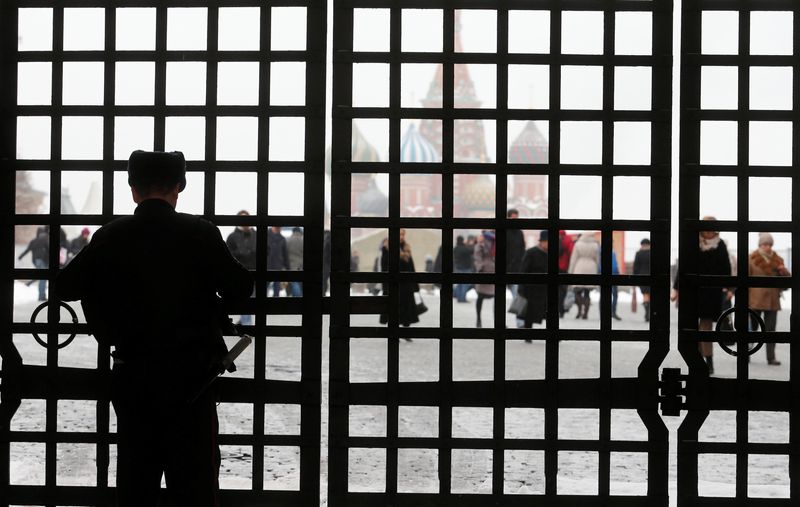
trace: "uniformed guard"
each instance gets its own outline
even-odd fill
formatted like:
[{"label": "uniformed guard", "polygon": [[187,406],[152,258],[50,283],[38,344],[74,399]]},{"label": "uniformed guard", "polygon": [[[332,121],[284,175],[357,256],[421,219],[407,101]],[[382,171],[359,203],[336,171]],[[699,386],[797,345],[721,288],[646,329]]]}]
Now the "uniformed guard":
[{"label": "uniformed guard", "polygon": [[[221,302],[249,298],[254,278],[229,252],[217,228],[205,219],[175,212],[177,200],[186,183],[184,154],[135,151],[128,161],[128,180],[137,208],[132,216],[117,218],[97,231],[89,244],[59,274],[55,288],[59,298],[68,301],[81,300],[89,328],[99,342],[113,347],[112,400],[118,421],[117,496],[119,506],[176,505],[198,507],[218,505],[219,449],[217,445],[217,417],[214,393],[207,391],[196,397],[198,389],[218,365],[226,350],[222,335]],[[167,487],[164,495],[159,491],[163,473]]]}]

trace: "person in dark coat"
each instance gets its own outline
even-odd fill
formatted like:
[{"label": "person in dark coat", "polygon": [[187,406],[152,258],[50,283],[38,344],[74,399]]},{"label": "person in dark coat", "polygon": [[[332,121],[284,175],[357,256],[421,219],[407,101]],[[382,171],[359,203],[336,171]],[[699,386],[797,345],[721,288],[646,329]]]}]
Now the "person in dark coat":
[{"label": "person in dark coat", "polygon": [[[456,244],[453,250],[453,264],[455,273],[469,273],[474,272],[473,263],[473,247],[466,244],[463,236],[457,236],[456,240]],[[466,295],[470,286],[469,284],[456,284],[453,292],[457,302],[463,303],[467,303]]]},{"label": "person in dark coat", "polygon": [[[651,241],[647,238],[643,238],[640,244],[640,250],[636,252],[633,264],[633,275],[650,275],[650,255]],[[650,286],[640,286],[639,289],[641,291],[644,311],[644,321],[650,321]]]},{"label": "person in dark coat", "polygon": [[323,261],[322,274],[323,278],[322,283],[322,288],[323,296],[326,296],[328,292],[331,269],[331,233],[329,230],[325,230],[323,236]]},{"label": "person in dark coat", "polygon": [[[699,250],[697,262],[697,273],[703,275],[709,275],[730,276],[732,272],[730,258],[725,242],[721,239],[718,231],[706,230],[699,233]],[[697,294],[698,308],[698,331],[712,331],[715,323],[723,311],[723,301],[729,301],[733,296],[733,292],[722,287],[700,287]],[[709,374],[714,374],[713,359],[713,342],[698,342],[698,346],[701,356],[705,359]],[[677,302],[679,295],[678,278],[676,278],[672,300]],[[715,221],[715,217],[707,216],[702,219],[708,221]]]},{"label": "person in dark coat", "polygon": [[[49,265],[49,231],[47,226],[37,228],[36,237],[30,241],[26,248],[17,258],[21,260],[30,253],[34,267],[38,269],[47,269]],[[46,296],[47,280],[43,278],[38,280],[38,301],[44,301],[48,298]]]},{"label": "person in dark coat", "polygon": [[[416,283],[403,282],[398,284],[398,299],[397,303],[398,321],[400,325],[407,327],[419,321],[416,303],[414,293],[419,291],[419,285]],[[400,237],[399,254],[399,272],[415,272],[415,268],[410,245],[405,239],[405,229],[400,229],[399,233]],[[385,272],[389,272],[389,241],[383,243],[381,250],[381,271]],[[388,314],[380,314],[380,322],[383,324],[388,323]],[[383,291],[384,295],[389,295],[388,286],[384,284]]]},{"label": "person in dark coat", "polygon": [[[273,226],[268,230],[267,245],[267,269],[274,271],[282,271],[290,269],[287,247],[287,242],[281,231],[281,227]],[[273,297],[280,297],[281,281],[273,281],[269,284],[273,287]],[[269,285],[267,289],[269,292]]]},{"label": "person in dark coat", "polygon": [[[117,419],[117,493],[119,506],[153,507],[157,505],[218,506],[219,449],[217,445],[216,399],[211,391],[200,392],[200,387],[217,369],[226,351],[221,330],[228,317],[221,312],[219,295],[227,303],[248,298],[253,286],[253,277],[229,252],[217,227],[202,218],[175,212],[175,206],[186,181],[184,154],[135,151],[129,159],[128,172],[133,198],[137,205],[134,214],[113,220],[97,231],[89,244],[59,273],[55,288],[58,297],[67,301],[81,300],[89,329],[101,345],[113,347],[114,364],[111,377],[111,396]],[[161,495],[162,473],[166,481],[166,491]]]},{"label": "person in dark coat", "polygon": [[[520,272],[521,270],[523,256],[526,254],[526,248],[524,236],[521,229],[512,229],[508,228],[506,232],[506,269],[508,273]],[[507,213],[507,218],[511,219],[515,219],[519,217],[519,212],[515,209],[509,209]]]},{"label": "person in dark coat", "polygon": [[[226,239],[226,244],[233,257],[249,270],[256,270],[256,254],[257,234],[255,229],[249,225],[245,224],[237,227]],[[252,325],[252,315],[240,315],[239,325]],[[250,216],[248,210],[242,210],[237,213],[237,216]]]},{"label": "person in dark coat", "polygon": [[81,234],[70,241],[67,250],[67,261],[68,261],[75,256],[89,243],[89,239],[91,231],[88,227],[84,227],[81,231]]},{"label": "person in dark coat", "polygon": [[[523,315],[524,327],[529,328],[534,324],[541,324],[546,317],[547,305],[547,285],[522,284],[519,289],[519,294],[527,299],[527,303],[525,311]],[[547,273],[548,267],[548,234],[547,230],[541,230],[539,237],[539,241],[537,245],[527,250],[524,255],[521,264],[521,271],[524,273]]]}]

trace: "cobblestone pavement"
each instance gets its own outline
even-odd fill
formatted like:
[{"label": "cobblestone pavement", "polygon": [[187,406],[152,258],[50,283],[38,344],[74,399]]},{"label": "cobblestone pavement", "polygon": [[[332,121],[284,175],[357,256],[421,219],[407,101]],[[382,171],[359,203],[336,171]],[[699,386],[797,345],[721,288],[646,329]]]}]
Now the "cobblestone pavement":
[{"label": "cobblestone pavement", "polygon": [[[509,450],[504,453],[504,492],[511,494],[541,493],[544,488],[542,451]],[[490,450],[453,450],[451,475],[453,492],[490,493],[492,461]],[[401,491],[434,492],[438,490],[437,449],[407,449],[399,453],[398,484]],[[596,493],[597,453],[571,451],[559,453],[558,490],[562,493]],[[454,340],[454,380],[489,380],[494,377],[491,340]],[[438,381],[438,349],[436,341],[419,339],[400,343],[400,381]],[[771,497],[788,495],[788,457],[759,455],[749,457],[750,494]],[[58,484],[90,485],[96,483],[93,446],[86,444],[58,444]],[[351,340],[351,382],[386,381],[386,340]],[[560,345],[559,378],[595,378],[599,376],[599,343],[562,341]],[[299,448],[271,447],[265,449],[265,488],[296,490],[299,486]],[[506,379],[544,379],[544,343],[509,340],[507,344]],[[292,381],[300,380],[300,342],[298,338],[267,338],[267,378]],[[646,491],[646,456],[617,452],[612,456],[611,493],[640,494]],[[385,482],[385,452],[371,449],[350,453],[350,490],[379,490]],[[710,495],[733,494],[736,462],[727,455],[703,455],[700,464],[700,492]],[[12,443],[12,484],[40,484],[44,476],[44,444]],[[251,488],[252,447],[225,446],[220,481],[224,488]],[[456,407],[453,411],[453,437],[488,438],[492,437],[492,408]],[[749,437],[751,442],[788,442],[789,414],[751,411]],[[596,439],[599,431],[597,410],[559,410],[559,437],[567,439]],[[62,399],[58,404],[58,427],[60,431],[93,431],[96,427],[94,402]],[[438,436],[438,409],[429,407],[402,407],[399,416],[400,436]],[[505,438],[543,438],[543,411],[535,409],[509,409],[506,414]],[[385,436],[386,408],[361,406],[350,409],[350,431],[352,435]],[[300,411],[297,405],[268,404],[264,431],[268,434],[299,434]],[[618,343],[612,348],[612,374],[616,377],[633,377],[647,348],[647,343]],[[248,405],[220,404],[220,431],[227,434],[247,434],[253,431],[253,409]],[[59,354],[59,366],[82,368],[96,368],[96,348],[92,337],[80,336]],[[735,412],[713,412],[701,429],[700,441],[735,442]],[[44,400],[25,400],[12,422],[13,431],[45,431],[45,409]],[[612,411],[612,439],[646,440],[646,431],[635,411]],[[777,345],[782,366],[767,366],[763,352],[758,352],[750,366],[750,378],[787,380],[789,375],[788,345]],[[328,349],[326,317],[323,336],[322,483],[324,504],[327,475],[327,401]],[[15,286],[15,321],[27,321],[35,305],[35,287]],[[46,352],[28,336],[17,335],[13,339],[26,364],[46,364]],[[647,329],[641,313],[631,314],[629,299],[623,293],[617,310],[623,320],[614,322],[615,329]],[[577,320],[570,314],[560,321],[563,327],[599,328],[598,304],[595,300],[587,320]],[[734,377],[735,361],[715,345],[716,377]],[[475,324],[474,302],[462,304],[454,303],[454,320],[458,326]],[[429,309],[419,326],[438,326],[438,295],[425,293]],[[672,310],[673,349],[663,366],[685,366],[674,349],[678,314]],[[681,418],[664,418],[672,433],[671,480],[675,482],[675,436]],[[252,347],[240,360],[237,378],[253,376]],[[269,324],[300,325],[299,316],[269,316]],[[377,326],[377,316],[363,315],[352,317],[352,325]],[[484,305],[483,325],[491,326],[492,301]],[[788,311],[780,312],[778,329],[788,329]],[[505,315],[507,327],[515,326],[512,315]]]}]

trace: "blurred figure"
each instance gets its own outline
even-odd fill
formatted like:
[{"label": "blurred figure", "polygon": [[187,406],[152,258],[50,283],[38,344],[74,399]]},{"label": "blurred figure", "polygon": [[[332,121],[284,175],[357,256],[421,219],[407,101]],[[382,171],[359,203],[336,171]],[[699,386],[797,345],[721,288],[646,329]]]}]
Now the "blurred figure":
[{"label": "blurred figure", "polygon": [[[25,250],[19,255],[18,259],[21,260],[30,252],[33,264],[36,269],[47,269],[49,266],[48,254],[49,256],[49,229],[46,225],[37,229],[36,237],[30,241]],[[46,297],[47,279],[38,279],[38,301],[46,301]]]},{"label": "blurred figure", "polygon": [[[521,229],[508,228],[506,231],[506,273],[511,273],[520,272],[523,258],[526,253],[526,248],[524,235]],[[512,208],[507,211],[507,219],[515,219],[519,218],[519,213],[517,209]],[[518,284],[509,284],[508,287],[512,294],[512,298],[517,295]],[[525,324],[523,319],[518,318],[516,323],[518,327],[524,327]]]},{"label": "blurred figure", "polygon": [[[617,314],[618,292],[618,286],[612,284],[611,289],[611,315],[614,320],[622,320],[620,316]],[[616,253],[612,248],[611,253],[611,261],[612,275],[618,275],[620,272]]]},{"label": "blurred figure", "polygon": [[[633,275],[650,275],[650,253],[651,243],[648,238],[643,238],[640,243],[640,248],[635,255],[633,265]],[[640,286],[639,289],[642,295],[642,305],[644,309],[644,320],[649,323],[650,317],[650,286]]]},{"label": "blurred figure", "polygon": [[[771,234],[767,233],[759,234],[758,248],[750,254],[748,261],[749,276],[790,276],[790,272],[785,266],[783,258],[773,250],[774,240]],[[780,301],[782,289],[778,288],[750,287],[748,294],[749,307],[762,316],[765,324],[765,332],[772,332],[776,331],[777,313],[781,308]],[[780,366],[781,362],[777,360],[775,352],[776,343],[766,343],[767,364]],[[756,319],[752,317],[751,326],[756,330],[758,325]]]},{"label": "blurred figure", "polygon": [[[493,231],[484,231],[478,236],[474,249],[474,266],[477,273],[495,273],[495,236]],[[482,325],[481,315],[483,300],[493,298],[495,293],[495,287],[493,283],[475,284],[475,289],[478,295],[476,303],[476,312],[477,316],[476,327],[481,329]]]},{"label": "blurred figure", "polygon": [[[534,323],[539,324],[546,318],[547,306],[547,285],[528,285],[526,284],[519,287],[519,292],[527,301],[527,305],[523,315],[524,327],[531,328]],[[521,262],[521,269],[523,273],[547,273],[548,263],[548,230],[542,230],[539,235],[539,241],[537,245],[531,248],[526,251]]]},{"label": "blurred figure", "polygon": [[75,256],[89,243],[90,231],[89,227],[85,227],[81,230],[81,234],[69,242],[69,246],[67,249],[67,263]]},{"label": "blurred figure", "polygon": [[323,296],[326,296],[328,292],[329,283],[331,268],[331,231],[325,229],[323,237],[323,259],[322,274],[323,278],[322,283],[322,288]]},{"label": "blurred figure", "polygon": [[[419,292],[419,288],[418,284],[411,282],[398,283],[398,290],[397,311],[399,324],[406,327],[419,321],[414,293]],[[400,243],[399,248],[399,272],[415,272],[415,268],[410,244],[405,241],[405,229],[400,229],[399,234]],[[381,251],[381,269],[384,273],[389,271],[389,243],[388,238],[383,241]],[[383,324],[388,323],[388,314],[380,314],[380,322]],[[384,284],[383,291],[384,295],[388,294],[388,287]],[[406,341],[411,341],[408,337]]]},{"label": "blurred figure", "polygon": [[[289,269],[289,263],[286,240],[281,232],[281,228],[277,226],[273,226],[268,230],[267,245],[267,269],[274,271],[281,271]],[[280,297],[281,281],[273,281],[268,283],[268,292],[271,284],[273,291],[273,297]]]},{"label": "blurred figure", "polygon": [[[288,269],[294,271],[303,271],[303,256],[304,240],[302,227],[293,227],[292,234],[286,241],[286,247],[288,259]],[[302,283],[298,281],[289,281],[287,289],[287,295],[294,297],[301,297],[303,293],[302,290]]]},{"label": "blurred figure", "polygon": [[[454,273],[469,273],[474,272],[473,263],[473,247],[466,244],[463,236],[457,236],[456,243],[453,252]],[[454,288],[454,292],[457,302],[463,303],[467,303],[466,295],[469,289],[469,284],[457,284]]]},{"label": "blurred figure", "polygon": [[[569,274],[597,274],[599,269],[599,244],[593,232],[584,232],[574,244],[570,260],[568,271]],[[587,319],[589,308],[591,303],[590,296],[590,291],[595,287],[590,285],[576,285],[572,287],[575,294],[575,303],[578,309],[576,319]]]},{"label": "blurred figure", "polygon": [[[234,258],[250,271],[256,270],[256,231],[249,225],[242,225],[237,227],[226,237],[226,244]],[[246,325],[251,325],[253,321],[252,315],[240,315],[239,324]],[[250,216],[248,210],[242,210],[237,213],[237,216]]]},{"label": "blurred figure", "polygon": [[358,272],[360,263],[360,256],[358,251],[353,250],[350,256],[350,272]]},{"label": "blurred figure", "polygon": [[[697,262],[697,274],[708,275],[728,276],[732,275],[730,259],[726,244],[720,237],[718,231],[706,230],[699,232],[699,250]],[[700,287],[697,294],[698,306],[698,331],[712,331],[715,323],[722,311],[723,300],[730,300],[734,292],[718,287]],[[707,365],[709,375],[714,374],[713,359],[713,342],[698,342],[698,348]],[[679,301],[679,275],[675,280],[674,289],[671,300]],[[702,220],[711,222],[717,220],[711,216],[705,216]]]},{"label": "blurred figure", "polygon": [[[559,230],[559,256],[558,261],[559,273],[568,273],[570,260],[572,253],[574,242],[571,236],[567,234],[565,230]],[[564,304],[567,293],[568,287],[567,285],[559,285],[559,303],[558,307],[559,311],[559,317],[563,318],[563,317],[566,312],[565,304]]]}]

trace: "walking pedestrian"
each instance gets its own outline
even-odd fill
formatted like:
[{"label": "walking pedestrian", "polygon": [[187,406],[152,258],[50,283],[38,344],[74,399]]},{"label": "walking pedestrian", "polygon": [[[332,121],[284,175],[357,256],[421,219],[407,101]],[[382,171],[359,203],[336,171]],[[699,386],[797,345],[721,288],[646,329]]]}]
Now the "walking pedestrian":
[{"label": "walking pedestrian", "polygon": [[[289,269],[289,262],[286,238],[282,235],[280,227],[274,226],[269,228],[267,239],[267,269],[274,271],[283,271]],[[276,280],[268,283],[268,293],[271,284],[273,291],[273,297],[280,297],[281,282]]]},{"label": "walking pedestrian", "polygon": [[[620,316],[617,314],[618,292],[618,286],[612,284],[611,289],[611,315],[614,320],[622,320]],[[617,275],[620,273],[619,268],[616,252],[612,249],[611,254],[611,259],[612,275]]]},{"label": "walking pedestrian", "polygon": [[[303,271],[303,259],[304,239],[302,227],[293,227],[292,234],[286,241],[286,247],[288,259],[289,270],[294,271]],[[289,281],[286,295],[293,297],[301,297],[303,293],[302,283],[298,281]]]},{"label": "walking pedestrian", "polygon": [[[729,254],[725,242],[721,239],[718,231],[705,230],[699,232],[699,251],[697,261],[697,273],[703,275],[730,276],[732,272]],[[698,331],[712,331],[716,320],[721,314],[724,300],[729,300],[734,296],[732,291],[719,287],[700,287],[697,292],[698,308]],[[706,363],[709,375],[714,374],[713,355],[713,341],[698,341],[698,350]],[[673,287],[672,301],[678,301],[679,296],[678,276]],[[714,216],[705,216],[702,220],[712,222],[716,220]]]},{"label": "walking pedestrian", "polygon": [[[36,237],[31,240],[24,251],[17,257],[20,261],[29,253],[31,254],[32,262],[35,268],[40,269],[47,269],[49,265],[49,230],[48,226],[44,226],[37,229]],[[47,280],[41,277],[38,281],[38,301],[47,301]]]},{"label": "walking pedestrian", "polygon": [[[523,314],[524,327],[531,328],[533,324],[540,324],[546,318],[547,306],[547,286],[540,284],[522,284],[519,289],[519,294],[526,298],[527,302],[526,308]],[[521,264],[521,269],[523,273],[547,273],[548,265],[548,230],[542,230],[539,235],[539,240],[537,245],[527,250],[524,255]]]},{"label": "walking pedestrian", "polygon": [[[522,265],[522,260],[526,252],[526,248],[524,235],[521,229],[509,228],[506,231],[506,273],[515,273],[520,272]],[[512,208],[507,211],[507,218],[511,220],[519,218],[519,210]],[[508,288],[512,294],[512,298],[516,296],[518,289],[518,284],[509,284]],[[525,323],[524,319],[518,318],[516,320],[517,327],[524,327]]]},{"label": "walking pedestrian", "polygon": [[[233,257],[246,268],[251,271],[256,269],[256,230],[249,225],[245,224],[236,227],[232,233],[230,233],[226,239],[226,244]],[[253,315],[240,315],[239,325],[251,325],[253,321]],[[237,216],[250,216],[248,210],[242,210],[237,213]]]},{"label": "walking pedestrian", "polygon": [[[597,274],[599,269],[599,244],[593,232],[584,232],[575,243],[572,252],[568,270],[569,274]],[[587,319],[589,310],[591,303],[590,296],[590,292],[595,287],[591,285],[574,285],[572,288],[575,294],[575,304],[578,308],[577,312],[576,319]]]},{"label": "walking pedestrian", "polygon": [[[770,233],[761,233],[759,237],[758,248],[749,255],[748,263],[750,276],[790,276],[789,270],[785,267],[784,259],[773,250],[774,238]],[[777,314],[781,307],[780,301],[782,289],[778,288],[756,287],[750,287],[748,293],[749,307],[764,319],[766,332],[776,332]],[[782,364],[776,357],[776,344],[769,341],[766,345],[767,364],[776,366]],[[758,325],[753,317],[751,324],[754,328]]]},{"label": "walking pedestrian", "polygon": [[[459,235],[456,239],[456,244],[453,251],[453,257],[454,271],[457,273],[470,273],[474,272],[473,261],[473,254],[474,246],[467,245],[463,236]],[[469,289],[469,284],[457,284],[454,288],[454,295],[458,303],[467,303],[466,295]]]},{"label": "walking pedestrian", "polygon": [[[415,323],[419,322],[415,293],[419,293],[419,284],[412,282],[398,282],[398,296],[397,303],[398,321],[400,325],[407,327]],[[399,234],[399,272],[415,272],[414,262],[411,250],[411,246],[405,239],[406,229],[400,229]],[[382,243],[381,254],[381,269],[384,273],[389,271],[389,249],[390,245],[388,238]],[[388,314],[380,314],[380,322],[383,324],[388,323]],[[388,285],[384,283],[383,292],[385,296],[389,294]],[[407,338],[406,341],[412,341]]]},{"label": "walking pedestrian", "polygon": [[[574,244],[572,237],[563,230],[559,230],[559,257],[558,259],[559,273],[568,273],[570,259],[571,257]],[[567,297],[568,286],[563,284],[559,286],[559,300],[558,305],[559,313],[559,317],[563,318],[566,312],[565,303],[566,295]]]},{"label": "walking pedestrian", "polygon": [[[135,151],[128,161],[128,180],[137,206],[133,215],[111,221],[97,231],[89,244],[60,273],[56,282],[57,297],[67,301],[81,300],[89,329],[101,345],[114,347],[110,389],[117,423],[116,439],[117,457],[116,492],[119,507],[153,507],[161,505],[212,507],[219,506],[218,483],[220,455],[217,439],[216,397],[211,390],[199,391],[209,377],[216,373],[227,350],[222,335],[222,316],[218,294],[227,302],[244,300],[252,293],[253,277],[229,252],[217,227],[202,218],[175,212],[175,206],[186,183],[184,156],[179,152],[166,153]],[[161,490],[162,474],[167,488]]]},{"label": "walking pedestrian", "polygon": [[[651,241],[647,238],[643,238],[640,243],[640,248],[635,255],[633,265],[633,275],[650,275]],[[644,320],[649,323],[650,317],[650,286],[640,286],[639,289],[642,295],[642,305],[644,309]]]},{"label": "walking pedestrian", "polygon": [[[493,231],[482,231],[481,235],[478,235],[474,249],[474,266],[477,273],[495,273],[495,236]],[[482,326],[481,313],[484,299],[490,299],[494,297],[495,293],[495,286],[491,283],[475,284],[475,289],[478,296],[476,303],[476,312],[477,316],[476,327],[481,328]]]},{"label": "walking pedestrian", "polygon": [[67,250],[67,263],[74,257],[89,243],[89,239],[91,232],[88,227],[84,227],[81,231],[81,234],[70,241]]}]

